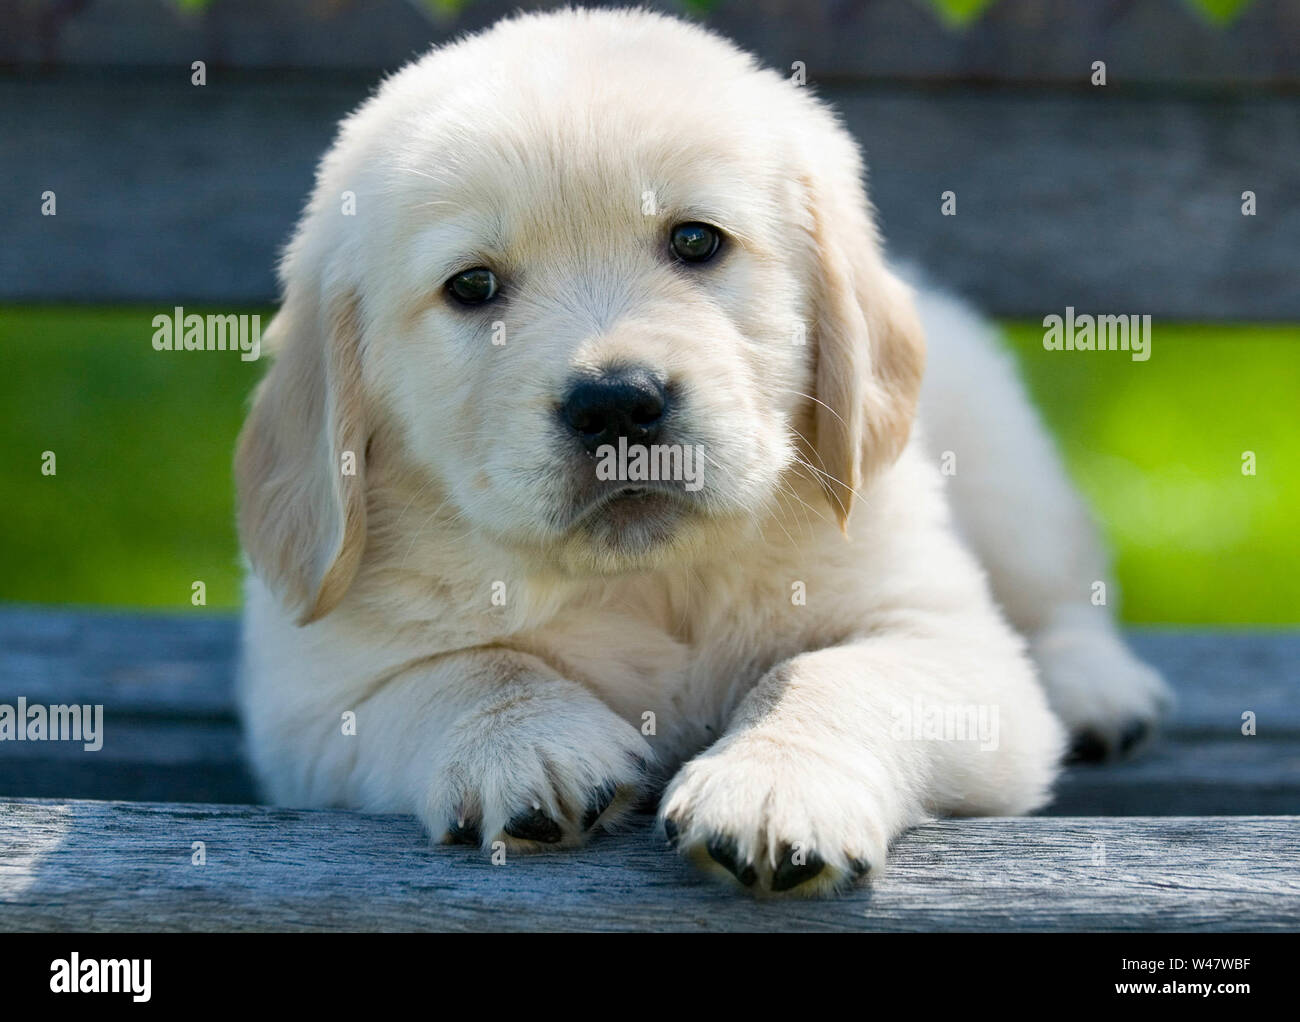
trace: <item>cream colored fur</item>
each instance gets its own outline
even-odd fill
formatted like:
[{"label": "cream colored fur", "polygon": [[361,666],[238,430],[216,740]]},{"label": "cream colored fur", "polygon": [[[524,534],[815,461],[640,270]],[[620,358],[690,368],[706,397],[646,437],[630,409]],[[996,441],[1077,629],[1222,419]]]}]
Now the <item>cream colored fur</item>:
[{"label": "cream colored fur", "polygon": [[[1046,803],[1070,729],[1093,728],[1113,743],[1130,723],[1156,717],[1164,686],[1124,648],[1108,609],[1090,605],[1091,583],[1108,578],[1096,535],[988,327],[950,299],[912,293],[883,261],[854,145],[824,104],[715,36],[657,14],[568,12],[517,18],[431,54],[392,77],[342,127],[281,267],[285,303],[270,332],[277,357],[256,396],[237,456],[241,535],[250,560],[240,693],[254,765],[273,802],[413,813],[441,840],[474,831],[484,846],[526,851],[539,842],[505,833],[519,813],[538,812],[558,823],[562,845],[585,840],[584,814],[613,797],[591,830],[612,826],[641,797],[667,783],[659,809],[682,852],[729,877],[707,846],[730,848],[738,873],[765,892],[782,862],[801,853],[825,864],[794,891],[822,892],[883,863],[891,839],[931,814],[1020,814]],[[571,526],[576,480],[591,464],[555,427],[555,405],[573,371],[625,360],[668,374],[683,396],[667,440],[704,446],[708,475],[699,496],[620,532]],[[898,737],[899,712],[919,698],[932,705],[996,708],[997,745]],[[683,267],[666,258],[666,232],[685,219],[713,222],[729,239],[715,266]],[[442,282],[470,265],[491,265],[504,279],[503,300],[479,310],[454,307]],[[930,349],[921,431],[912,427],[928,334]],[[943,450],[957,453],[957,475],[939,474]]]}]

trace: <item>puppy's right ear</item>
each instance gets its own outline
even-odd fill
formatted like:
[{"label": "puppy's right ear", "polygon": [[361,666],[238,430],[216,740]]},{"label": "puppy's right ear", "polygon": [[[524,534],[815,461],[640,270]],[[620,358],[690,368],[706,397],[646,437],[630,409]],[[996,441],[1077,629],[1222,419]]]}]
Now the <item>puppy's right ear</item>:
[{"label": "puppy's right ear", "polygon": [[359,298],[353,293],[321,302],[301,292],[291,293],[268,330],[268,340],[279,354],[255,393],[252,408],[240,436],[235,465],[239,501],[238,524],[242,542],[257,575],[273,589],[301,626],[324,616],[340,602],[355,575],[366,542],[364,481],[367,434],[362,395],[360,353],[361,314]]}]

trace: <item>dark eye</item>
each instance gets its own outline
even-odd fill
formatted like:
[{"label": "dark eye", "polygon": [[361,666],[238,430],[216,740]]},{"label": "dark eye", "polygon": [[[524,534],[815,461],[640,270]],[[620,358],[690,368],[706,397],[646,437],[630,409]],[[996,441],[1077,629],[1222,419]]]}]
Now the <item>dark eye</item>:
[{"label": "dark eye", "polygon": [[497,295],[499,287],[498,280],[494,272],[484,267],[477,267],[457,273],[446,283],[447,290],[457,301],[467,305],[476,305],[485,303],[491,300]]},{"label": "dark eye", "polygon": [[690,222],[676,225],[670,233],[670,246],[674,255],[680,260],[690,263],[700,263],[710,260],[717,252],[721,242],[721,236],[718,230],[707,224],[699,222]]}]

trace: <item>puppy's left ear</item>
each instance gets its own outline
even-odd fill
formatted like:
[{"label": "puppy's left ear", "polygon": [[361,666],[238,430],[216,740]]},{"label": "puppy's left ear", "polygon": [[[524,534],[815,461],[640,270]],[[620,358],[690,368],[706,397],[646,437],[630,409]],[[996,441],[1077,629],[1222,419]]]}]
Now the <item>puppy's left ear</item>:
[{"label": "puppy's left ear", "polygon": [[894,462],[907,442],[915,412],[925,360],[924,335],[909,288],[885,266],[866,195],[859,179],[857,151],[831,162],[842,171],[838,177],[814,173],[805,178],[813,252],[811,316],[816,355],[815,454],[820,481],[842,528],[846,527],[854,496],[874,473]]}]

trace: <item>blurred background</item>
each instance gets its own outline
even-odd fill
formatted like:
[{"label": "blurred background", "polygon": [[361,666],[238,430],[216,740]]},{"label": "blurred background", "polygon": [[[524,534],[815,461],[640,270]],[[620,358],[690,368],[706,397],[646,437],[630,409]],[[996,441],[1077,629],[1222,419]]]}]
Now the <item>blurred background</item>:
[{"label": "blurred background", "polygon": [[[1300,619],[1300,3],[1296,0],[687,0],[646,4],[707,22],[785,72],[802,61],[809,84],[837,105],[868,154],[872,192],[890,248],[997,317],[1068,462],[1113,543],[1129,622],[1296,624]],[[556,5],[480,0],[3,0],[0,12],[0,480],[0,601],[165,608],[192,613],[192,583],[203,580],[209,609],[240,602],[230,459],[248,394],[264,368],[228,352],[155,352],[152,319],[180,305],[192,313],[273,313],[274,265],[336,124],[381,78],[433,44],[517,10]],[[1136,363],[1123,353],[1044,352],[1042,318],[1069,307],[1085,313],[1153,316],[1151,360]],[[956,216],[941,215],[942,193],[955,193]],[[42,474],[44,451],[56,453],[56,474]],[[1255,475],[1243,474],[1244,453],[1254,452]]]}]

